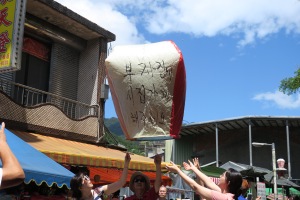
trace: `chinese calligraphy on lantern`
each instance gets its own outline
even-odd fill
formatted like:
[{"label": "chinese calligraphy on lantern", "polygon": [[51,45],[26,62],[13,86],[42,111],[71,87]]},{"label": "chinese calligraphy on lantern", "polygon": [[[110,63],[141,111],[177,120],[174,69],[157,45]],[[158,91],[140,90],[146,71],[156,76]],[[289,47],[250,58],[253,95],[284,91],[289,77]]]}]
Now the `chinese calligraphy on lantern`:
[{"label": "chinese calligraphy on lantern", "polygon": [[[149,102],[158,100],[163,102],[168,103],[172,101],[172,96],[170,93],[169,88],[165,85],[171,82],[173,75],[172,66],[166,66],[164,60],[160,60],[162,61],[143,62],[135,64],[131,63],[124,64],[124,81],[127,86],[126,91],[126,100],[132,105],[134,109],[130,111],[129,115],[130,115],[131,122],[139,126],[145,126],[147,122],[153,124],[160,124],[162,125],[166,123],[165,114],[163,109],[153,109],[147,114],[144,108]],[[137,105],[143,105],[141,110],[137,110],[136,108],[141,107]],[[156,80],[150,84],[151,80]],[[164,84],[159,84],[159,83],[163,82]],[[137,78],[140,81],[136,81]],[[132,84],[135,82],[137,84]]]}]

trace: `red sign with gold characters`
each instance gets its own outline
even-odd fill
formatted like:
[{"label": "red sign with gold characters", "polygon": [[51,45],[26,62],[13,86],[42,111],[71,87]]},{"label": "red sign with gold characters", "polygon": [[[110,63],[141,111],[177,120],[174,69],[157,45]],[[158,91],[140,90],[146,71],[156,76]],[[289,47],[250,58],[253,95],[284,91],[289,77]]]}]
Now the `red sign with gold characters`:
[{"label": "red sign with gold characters", "polygon": [[19,70],[21,65],[21,59],[23,35],[26,3],[26,0],[0,0],[0,73],[12,71]]}]

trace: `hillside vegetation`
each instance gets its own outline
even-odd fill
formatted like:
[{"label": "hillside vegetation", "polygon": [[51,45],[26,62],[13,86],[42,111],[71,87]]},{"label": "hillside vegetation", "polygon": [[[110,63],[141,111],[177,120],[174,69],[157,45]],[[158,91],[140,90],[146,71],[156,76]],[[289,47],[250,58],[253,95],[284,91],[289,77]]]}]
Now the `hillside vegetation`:
[{"label": "hillside vegetation", "polygon": [[113,144],[115,144],[115,139],[119,145],[123,145],[128,151],[139,155],[145,155],[145,153],[141,147],[140,144],[140,142],[126,140],[124,134],[122,130],[118,119],[113,117],[114,118],[110,118],[104,119],[104,123],[105,125],[112,134],[113,136],[113,138],[106,135],[105,137],[108,143]]}]

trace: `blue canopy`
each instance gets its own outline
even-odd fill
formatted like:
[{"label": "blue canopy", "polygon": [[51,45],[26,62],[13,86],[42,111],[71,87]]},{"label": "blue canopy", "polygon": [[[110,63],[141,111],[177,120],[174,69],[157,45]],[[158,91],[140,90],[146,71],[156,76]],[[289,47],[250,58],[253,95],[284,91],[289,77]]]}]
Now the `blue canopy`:
[{"label": "blue canopy", "polygon": [[[70,189],[70,181],[74,175],[74,174],[44,154],[37,150],[27,143],[5,128],[6,139],[12,151],[15,155],[20,163],[25,173],[25,183],[28,183],[33,180],[38,186],[44,182],[49,186],[52,186],[55,182],[59,188],[65,185]],[[1,161],[0,163],[1,167],[2,165]]]}]

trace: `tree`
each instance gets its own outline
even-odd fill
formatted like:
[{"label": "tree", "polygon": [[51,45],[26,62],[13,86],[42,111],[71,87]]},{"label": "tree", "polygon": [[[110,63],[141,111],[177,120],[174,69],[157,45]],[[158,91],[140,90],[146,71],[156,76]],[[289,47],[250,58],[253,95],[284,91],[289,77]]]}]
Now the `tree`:
[{"label": "tree", "polygon": [[281,83],[279,87],[279,91],[283,92],[285,94],[289,95],[294,94],[298,92],[300,87],[300,68],[295,72],[295,76],[294,77],[286,78],[282,80],[281,79]]}]

